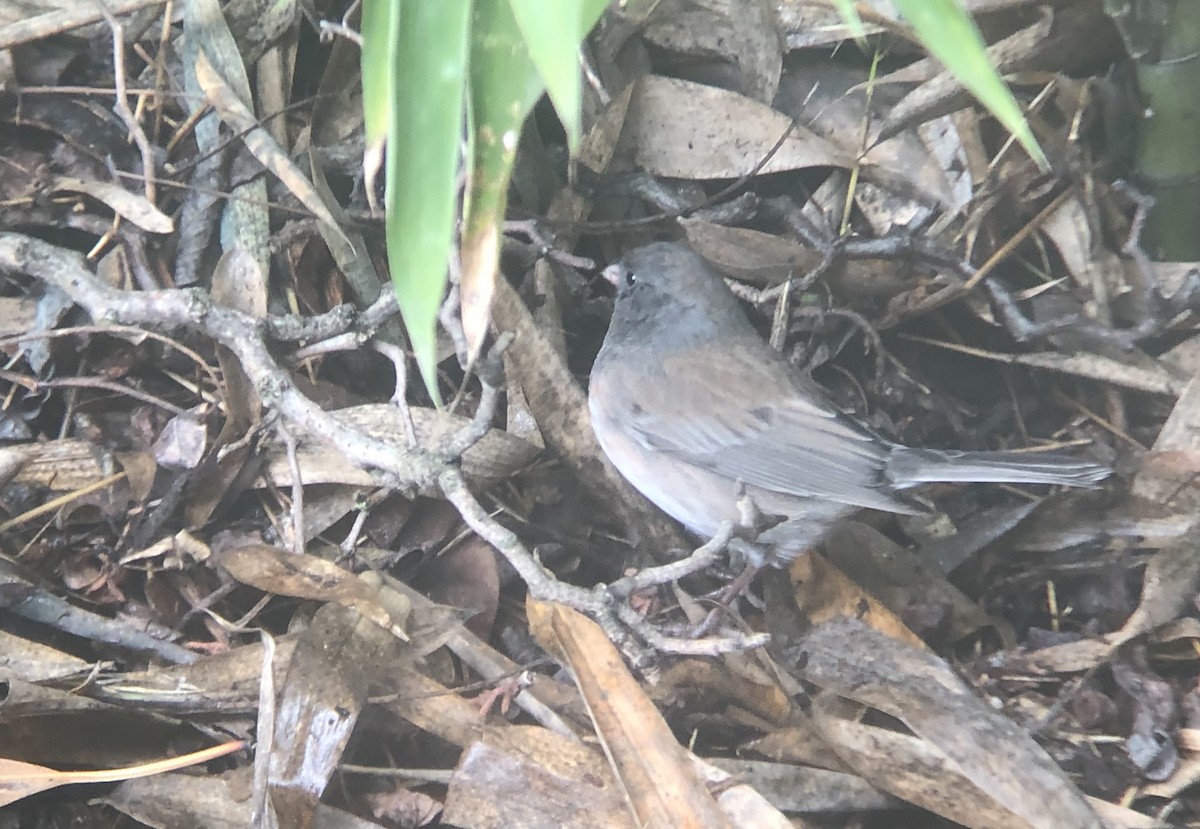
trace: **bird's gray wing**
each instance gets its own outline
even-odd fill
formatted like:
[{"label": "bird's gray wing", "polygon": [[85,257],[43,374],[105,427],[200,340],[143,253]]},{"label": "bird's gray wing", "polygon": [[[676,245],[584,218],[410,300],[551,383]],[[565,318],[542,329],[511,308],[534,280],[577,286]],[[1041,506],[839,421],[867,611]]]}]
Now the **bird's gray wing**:
[{"label": "bird's gray wing", "polygon": [[817,388],[794,376],[788,366],[763,349],[700,349],[663,359],[660,377],[641,375],[639,381],[659,385],[659,393],[630,393],[626,409],[631,435],[647,449],[666,453],[746,485],[800,497],[825,499],[850,505],[905,512],[911,509],[889,494],[883,474],[892,447],[856,424],[830,404]]}]

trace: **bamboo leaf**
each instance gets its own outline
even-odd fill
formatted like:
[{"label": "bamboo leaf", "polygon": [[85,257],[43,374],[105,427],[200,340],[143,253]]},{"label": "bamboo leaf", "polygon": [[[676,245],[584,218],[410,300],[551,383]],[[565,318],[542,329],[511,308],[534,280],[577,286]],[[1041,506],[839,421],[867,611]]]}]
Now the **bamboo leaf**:
[{"label": "bamboo leaf", "polygon": [[972,19],[959,0],[895,0],[897,8],[912,27],[927,50],[945,65],[963,84],[1017,139],[1036,162],[1043,167],[1047,166],[1046,158],[1038,145],[1018,104],[987,57],[985,43]]},{"label": "bamboo leaf", "polygon": [[386,236],[391,275],[416,361],[430,394],[439,401],[436,378],[436,322],[445,289],[456,211],[456,187],[467,65],[471,6],[467,3],[438,0],[404,0],[399,6],[398,30],[391,62],[392,99],[386,170]]}]

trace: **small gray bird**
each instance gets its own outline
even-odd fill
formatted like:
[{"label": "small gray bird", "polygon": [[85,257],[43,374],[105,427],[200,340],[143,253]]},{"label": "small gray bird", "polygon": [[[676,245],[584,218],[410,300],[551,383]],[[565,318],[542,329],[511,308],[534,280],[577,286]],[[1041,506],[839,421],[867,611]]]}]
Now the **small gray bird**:
[{"label": "small gray bird", "polygon": [[611,324],[590,376],[589,407],[597,441],[618,470],[646,497],[701,538],[711,537],[724,519],[737,520],[736,500],[739,480],[762,515],[778,521],[758,537],[758,545],[740,545],[759,564],[772,554],[787,561],[817,542],[841,518],[861,507],[914,515],[922,509],[900,491],[931,482],[1029,483],[1089,487],[1110,475],[1108,467],[1060,454],[950,451],[907,448],[884,439],[838,410],[813,381],[803,377],[757,335],[719,274],[685,244],[656,243],[631,251],[604,272],[618,289]]}]

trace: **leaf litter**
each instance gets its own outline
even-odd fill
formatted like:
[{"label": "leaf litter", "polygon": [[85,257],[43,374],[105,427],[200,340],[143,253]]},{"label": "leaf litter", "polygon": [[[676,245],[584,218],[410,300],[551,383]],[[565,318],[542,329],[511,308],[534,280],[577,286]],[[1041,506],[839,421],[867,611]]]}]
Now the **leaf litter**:
[{"label": "leaf litter", "polygon": [[[1195,821],[1198,560],[1195,548],[1194,329],[1188,263],[1145,269],[1137,251],[1138,201],[1116,186],[1108,154],[1123,147],[1109,108],[1134,105],[1093,91],[1125,57],[1094,3],[969,3],[1056,167],[1045,175],[910,41],[886,3],[859,3],[870,39],[858,46],[827,2],[671,3],[609,15],[590,45],[580,165],[562,164],[562,135],[539,112],[522,137],[491,323],[498,340],[474,374],[463,370],[452,290],[438,352],[446,410],[438,410],[412,379],[384,270],[383,227],[362,177],[362,113],[353,43],[317,39],[308,16],[261,17],[239,0],[216,22],[214,5],[196,3],[179,30],[156,3],[108,3],[124,42],[121,84],[105,18],[49,2],[29,21],[0,14],[0,208],[6,445],[0,449],[3,555],[0,725],[10,805],[25,819],[112,821],[114,809],[145,825],[247,825],[271,808],[288,825],[784,825],[787,818],[824,825],[1134,826]],[[652,235],[682,237],[742,285],[749,313],[850,412],[913,446],[1077,448],[1119,469],[1107,491],[1075,497],[962,488],[930,491],[931,514],[914,519],[861,515],[787,572],[765,573],[752,595],[723,610],[713,639],[687,639],[728,577],[718,568],[678,574],[669,562],[696,546],[607,469],[587,427],[580,384],[603,334],[609,300],[587,268]],[[230,741],[246,746],[196,769],[21,800],[48,781],[117,780],[129,766]],[[254,110],[233,87],[250,78],[285,111]],[[542,600],[564,585],[596,621]],[[136,118],[139,137],[112,111],[114,84]],[[769,631],[770,646],[746,651],[705,642],[755,642]],[[613,603],[591,600],[596,584],[609,584]]]}]

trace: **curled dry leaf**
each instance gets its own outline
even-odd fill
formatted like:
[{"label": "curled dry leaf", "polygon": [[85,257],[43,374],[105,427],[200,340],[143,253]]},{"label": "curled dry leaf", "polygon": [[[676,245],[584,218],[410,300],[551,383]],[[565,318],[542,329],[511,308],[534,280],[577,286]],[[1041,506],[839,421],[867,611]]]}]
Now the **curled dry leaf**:
[{"label": "curled dry leaf", "polygon": [[788,575],[792,584],[796,603],[805,616],[815,622],[844,618],[859,619],[885,635],[918,648],[924,647],[922,640],[889,608],[866,589],[855,582],[828,560],[812,551],[808,551],[795,559],[789,567]]},{"label": "curled dry leaf", "polygon": [[203,422],[192,414],[186,413],[172,418],[163,429],[152,448],[156,460],[162,467],[170,469],[194,469],[201,462],[207,443],[207,431]]}]

